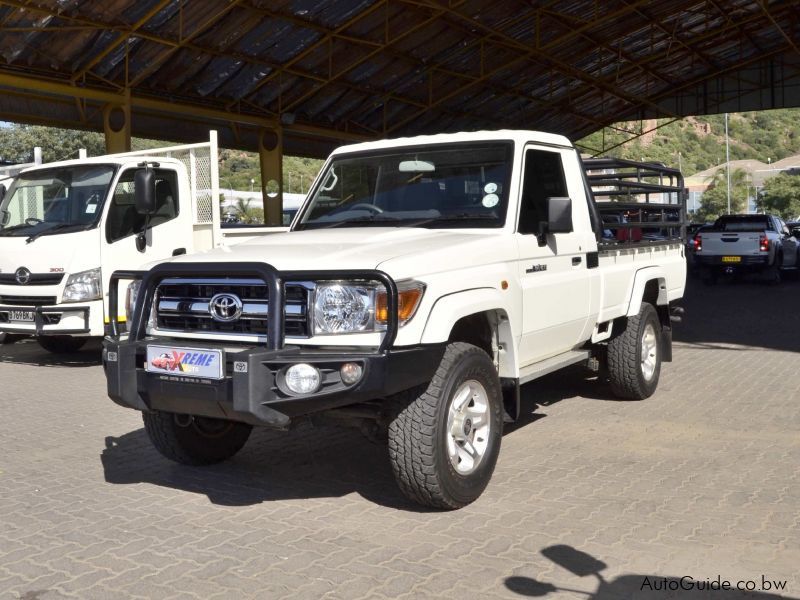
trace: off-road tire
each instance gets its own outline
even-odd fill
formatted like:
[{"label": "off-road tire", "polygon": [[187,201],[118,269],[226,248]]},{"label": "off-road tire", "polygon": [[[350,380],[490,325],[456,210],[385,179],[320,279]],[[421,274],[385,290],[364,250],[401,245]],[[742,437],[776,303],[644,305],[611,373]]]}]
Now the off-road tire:
[{"label": "off-road tire", "polygon": [[38,336],[37,340],[41,347],[54,354],[70,354],[78,351],[87,343],[88,339],[84,337],[60,336]]},{"label": "off-road tire", "polygon": [[[487,486],[495,467],[502,439],[503,415],[502,394],[498,374],[490,358],[481,348],[457,341],[448,345],[434,377],[428,385],[408,390],[392,398],[393,414],[388,433],[389,457],[394,474],[401,490],[406,497],[425,506],[444,509],[458,509],[476,500]],[[466,475],[457,472],[447,453],[448,413],[455,393],[459,386],[466,381],[478,381],[486,392],[488,404],[489,434],[486,448],[474,471]]]},{"label": "off-road tire", "polygon": [[772,265],[765,269],[764,274],[766,283],[773,285],[777,285],[781,283],[782,277],[781,271],[783,263],[783,256],[779,253],[776,257]]},{"label": "off-road tire", "polygon": [[[622,399],[641,400],[649,397],[655,392],[659,378],[662,359],[662,346],[661,325],[656,311],[652,304],[643,302],[638,314],[628,318],[624,331],[609,341],[607,351],[607,366],[609,382],[615,395]],[[642,366],[643,334],[648,324],[652,326],[656,342],[656,364],[654,372],[649,380],[645,377]]]},{"label": "off-road tire", "polygon": [[204,417],[192,417],[159,411],[151,411],[142,413],[145,429],[153,445],[164,457],[181,464],[198,466],[218,463],[234,456],[245,444],[252,429],[252,425],[241,423]]}]

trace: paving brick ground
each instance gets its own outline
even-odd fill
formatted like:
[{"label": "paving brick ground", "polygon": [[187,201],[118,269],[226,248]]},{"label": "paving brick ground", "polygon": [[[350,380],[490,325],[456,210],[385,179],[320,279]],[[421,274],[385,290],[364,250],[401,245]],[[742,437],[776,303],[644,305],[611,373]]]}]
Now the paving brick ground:
[{"label": "paving brick ground", "polygon": [[485,495],[469,508],[449,513],[421,511],[403,499],[395,487],[384,450],[349,430],[301,428],[288,433],[258,432],[233,462],[209,468],[184,468],[163,460],[148,444],[138,413],[117,407],[106,398],[97,348],[82,352],[70,361],[55,360],[31,342],[0,347],[0,598],[361,598],[775,598],[775,590],[755,594],[649,590],[683,577],[737,581],[787,580],[780,597],[800,598],[800,283],[792,280],[777,288],[752,283],[690,288],[687,299],[688,318],[677,334],[675,362],[665,367],[658,393],[646,402],[615,402],[607,388],[574,369],[525,386],[525,419],[507,431],[495,476]]}]

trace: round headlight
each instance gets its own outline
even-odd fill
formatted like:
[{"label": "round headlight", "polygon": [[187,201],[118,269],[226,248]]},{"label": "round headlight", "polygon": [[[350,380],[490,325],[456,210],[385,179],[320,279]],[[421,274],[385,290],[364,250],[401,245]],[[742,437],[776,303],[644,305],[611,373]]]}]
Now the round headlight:
[{"label": "round headlight", "polygon": [[316,333],[343,333],[365,331],[371,326],[372,314],[371,310],[373,290],[366,286],[358,286],[335,284],[317,286],[314,307],[314,325]]},{"label": "round headlight", "polygon": [[320,371],[311,365],[303,363],[293,365],[286,370],[285,375],[285,380],[286,386],[292,393],[299,394],[308,394],[316,392],[320,388],[321,378]]}]

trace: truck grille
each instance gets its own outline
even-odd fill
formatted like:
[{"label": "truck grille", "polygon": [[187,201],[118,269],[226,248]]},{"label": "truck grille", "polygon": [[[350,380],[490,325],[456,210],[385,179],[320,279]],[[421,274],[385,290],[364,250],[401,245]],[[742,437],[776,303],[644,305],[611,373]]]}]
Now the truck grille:
[{"label": "truck grille", "polygon": [[[240,279],[210,279],[204,280],[166,279],[157,287],[155,297],[155,323],[158,330],[164,332],[233,334],[266,336],[269,307],[268,288],[260,280]],[[311,287],[301,284],[286,284],[285,333],[286,337],[309,337],[307,308]],[[229,322],[222,322],[214,319],[209,309],[211,298],[220,293],[228,293],[238,297],[242,304],[241,317]]]},{"label": "truck grille", "polygon": [[7,295],[2,295],[0,298],[0,304],[14,306],[45,306],[58,304],[56,297],[48,296],[29,296]]},{"label": "truck grille", "polygon": [[[46,273],[40,274],[32,273],[29,278],[29,280],[23,285],[59,285],[64,277],[64,273]],[[17,280],[15,273],[0,273],[0,284],[5,285],[22,285]]]}]

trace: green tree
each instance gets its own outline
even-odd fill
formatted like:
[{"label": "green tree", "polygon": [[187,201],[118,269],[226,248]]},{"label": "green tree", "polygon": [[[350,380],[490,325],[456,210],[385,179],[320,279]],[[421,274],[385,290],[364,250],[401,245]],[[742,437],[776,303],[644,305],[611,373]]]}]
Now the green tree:
[{"label": "green tree", "polygon": [[[728,191],[727,170],[723,168],[716,171],[710,179],[709,188],[703,193],[701,206],[697,213],[698,218],[702,220],[711,221],[728,212]],[[747,211],[747,201],[750,184],[750,175],[742,169],[733,169],[730,174],[731,186],[730,203],[731,213],[741,213]]]},{"label": "green tree", "polygon": [[0,160],[19,163],[32,162],[34,147],[42,147],[43,162],[51,162],[77,158],[79,149],[86,149],[89,156],[105,154],[105,144],[103,135],[95,132],[61,129],[41,126],[23,125],[11,125],[0,128]]},{"label": "green tree", "polygon": [[778,213],[785,219],[793,219],[800,216],[800,175],[792,175],[785,173],[781,173],[766,181],[759,198],[759,206],[769,213]]}]

